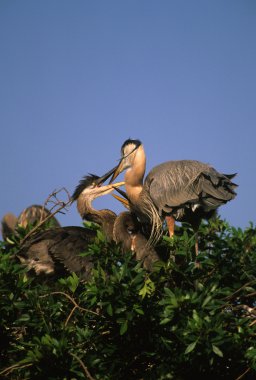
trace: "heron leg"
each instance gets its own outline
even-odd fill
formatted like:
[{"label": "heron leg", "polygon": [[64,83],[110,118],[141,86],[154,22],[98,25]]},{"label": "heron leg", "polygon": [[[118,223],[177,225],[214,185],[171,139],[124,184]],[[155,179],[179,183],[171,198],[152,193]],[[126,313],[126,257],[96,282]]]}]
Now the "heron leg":
[{"label": "heron leg", "polygon": [[195,231],[195,250],[196,258],[198,256],[199,250],[198,235],[198,231]]},{"label": "heron leg", "polygon": [[193,232],[194,230],[195,242],[195,251],[196,257],[198,256],[199,252],[199,235],[198,230],[199,232],[199,227],[200,223],[199,222],[190,223],[192,224]]},{"label": "heron leg", "polygon": [[167,225],[169,233],[169,236],[172,237],[174,236],[175,220],[172,216],[166,216],[165,218]]},{"label": "heron leg", "polygon": [[136,246],[135,239],[136,241],[136,235],[131,235],[131,251],[134,252],[135,252]]},{"label": "heron leg", "polygon": [[199,269],[201,268],[201,263],[197,261],[197,259],[199,252],[199,238],[198,240],[199,236],[198,230],[199,228],[199,223],[198,225],[194,225],[193,227],[195,234],[195,252],[196,256],[195,261],[195,267]]}]

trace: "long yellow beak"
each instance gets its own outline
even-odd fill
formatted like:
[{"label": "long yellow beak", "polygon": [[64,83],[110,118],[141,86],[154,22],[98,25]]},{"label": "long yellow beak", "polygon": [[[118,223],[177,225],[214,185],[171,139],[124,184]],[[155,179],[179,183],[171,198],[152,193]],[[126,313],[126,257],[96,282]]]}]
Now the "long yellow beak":
[{"label": "long yellow beak", "polygon": [[125,185],[125,182],[123,181],[119,182],[116,183],[112,184],[111,183],[112,187],[116,188],[114,187],[119,187]]},{"label": "long yellow beak", "polygon": [[113,174],[111,178],[109,183],[112,183],[115,179],[123,170],[123,159],[121,159],[118,165],[113,169],[111,170],[113,170]]},{"label": "long yellow beak", "polygon": [[105,186],[100,186],[96,187],[98,188],[98,190],[102,189],[102,191],[107,191],[112,190],[112,192],[115,188],[117,191],[117,188],[124,185],[126,183],[124,182],[117,182],[113,184],[103,185]]},{"label": "long yellow beak", "polygon": [[125,207],[129,210],[130,210],[129,201],[126,199],[119,196],[115,194],[112,194],[113,197],[123,204],[124,208]]}]

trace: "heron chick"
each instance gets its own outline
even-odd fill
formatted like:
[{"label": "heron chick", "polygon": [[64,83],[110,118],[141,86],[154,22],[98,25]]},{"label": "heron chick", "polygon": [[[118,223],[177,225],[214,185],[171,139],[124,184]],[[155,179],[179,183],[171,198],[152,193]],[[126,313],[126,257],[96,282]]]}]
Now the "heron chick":
[{"label": "heron chick", "polygon": [[[18,226],[25,228],[29,225],[33,225],[34,226],[38,224],[47,218],[51,215],[51,219],[47,220],[47,226],[52,227],[58,227],[61,225],[58,221],[51,213],[48,209],[41,205],[31,205],[23,210],[18,217],[11,213],[5,214],[1,222],[1,227],[3,240],[7,242],[7,238],[10,238],[12,234],[15,234]],[[43,223],[44,227],[46,226],[46,223]]]},{"label": "heron chick", "polygon": [[[23,243],[17,255],[21,262],[38,275],[42,274],[51,275],[59,275],[66,271],[70,272],[74,272],[81,278],[85,280],[90,276],[92,265],[90,257],[81,257],[79,253],[87,251],[88,247],[94,240],[97,234],[95,230],[87,229],[82,227],[72,226],[64,227],[54,228],[36,233],[29,239]],[[82,191],[84,203],[83,208],[84,212],[89,216],[98,216],[101,212],[92,208],[91,203],[96,197],[106,194],[114,190],[114,188],[121,184],[113,184],[105,186],[101,186],[104,181],[113,173],[113,171],[101,177],[95,176],[89,176],[86,181],[86,188]],[[80,187],[76,189],[73,196],[74,201],[81,188],[80,183]]]},{"label": "heron chick", "polygon": [[95,197],[101,196],[109,193],[117,189],[125,183],[121,182],[111,185],[105,185],[100,188],[98,187],[99,181],[105,180],[111,176],[117,168],[117,166],[102,177],[98,177],[92,174],[84,177],[76,188],[72,197],[73,199],[77,201],[77,208],[83,220],[88,220],[100,225],[108,241],[114,240],[116,243],[120,243],[121,245],[122,252],[126,252],[133,251],[135,255],[135,259],[142,262],[145,269],[152,270],[154,262],[159,260],[159,257],[155,250],[149,245],[147,240],[142,231],[142,227],[134,213],[129,211],[122,212],[117,216],[113,211],[106,209],[97,210],[92,207],[92,202]]},{"label": "heron chick", "polygon": [[[22,245],[17,255],[21,262],[39,275],[63,275],[63,272],[75,272],[81,279],[86,280],[90,277],[93,264],[92,258],[89,256],[82,257],[80,254],[87,251],[90,244],[93,243],[97,233],[95,230],[76,226],[55,228],[35,234]],[[118,221],[115,230],[114,240],[118,243],[120,242],[123,252],[125,252],[136,249],[136,259],[141,259],[145,268],[150,270],[152,267],[152,263],[158,259],[153,250],[143,252],[143,248],[140,243],[143,239],[137,224],[137,220],[131,213],[123,214],[117,217],[115,213],[110,210],[97,210],[92,207],[92,201],[98,197],[110,193],[118,186],[123,185],[124,182],[102,186],[103,182],[114,172],[100,177],[93,175],[86,176],[79,184],[75,190],[72,199],[77,201],[78,208],[83,219],[90,220],[100,224],[108,240],[112,240],[115,221]],[[147,242],[144,236],[144,244],[145,246]]]},{"label": "heron chick", "polygon": [[[162,233],[162,228],[163,220],[166,219],[167,224],[170,236],[174,234],[174,221],[189,222],[196,233],[202,219],[209,219],[220,206],[235,198],[236,194],[234,189],[238,186],[231,181],[236,174],[222,174],[208,164],[193,160],[167,161],[153,168],[148,174],[143,182],[146,166],[146,155],[142,143],[138,140],[127,139],[123,144],[121,148],[121,158],[119,164],[114,172],[110,182],[114,180],[122,171],[126,170],[125,175],[125,186],[131,209],[137,214],[141,221],[150,222],[152,226],[150,240],[154,243],[159,239]],[[196,255],[198,252],[198,242],[196,237]]]}]

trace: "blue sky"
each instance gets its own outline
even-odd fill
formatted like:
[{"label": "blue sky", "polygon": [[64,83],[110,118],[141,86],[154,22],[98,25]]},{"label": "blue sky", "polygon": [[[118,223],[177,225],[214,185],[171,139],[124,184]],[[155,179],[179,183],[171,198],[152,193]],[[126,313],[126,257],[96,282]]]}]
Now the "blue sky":
[{"label": "blue sky", "polygon": [[[1,185],[0,218],[7,212],[18,214],[26,207],[33,204],[42,204],[53,190],[65,187],[71,194],[80,179],[89,172],[101,175],[116,164],[122,143],[129,137],[142,140],[147,154],[147,172],[156,165],[167,160],[194,159],[209,163],[222,173],[238,173],[236,181],[239,185],[237,198],[219,209],[219,214],[233,226],[245,228],[256,219],[255,189],[256,139],[256,6],[255,0],[173,1],[131,0],[127,1],[47,0],[0,0],[0,125]],[[74,204],[67,213],[57,216],[62,225],[82,225]],[[119,213],[123,208],[109,195],[95,202],[96,208],[110,208]]]}]

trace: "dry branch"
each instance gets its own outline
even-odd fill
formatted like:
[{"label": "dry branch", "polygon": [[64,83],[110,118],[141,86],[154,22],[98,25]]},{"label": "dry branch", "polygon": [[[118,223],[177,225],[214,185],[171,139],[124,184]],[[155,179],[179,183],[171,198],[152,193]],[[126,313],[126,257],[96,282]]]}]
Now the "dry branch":
[{"label": "dry branch", "polygon": [[[61,209],[62,211],[64,208],[66,212],[67,210],[68,212],[67,207],[70,206],[73,200],[69,193],[67,189],[63,187],[59,190],[54,190],[48,197],[44,203],[43,209],[44,208],[45,208],[48,203],[53,203],[53,206],[49,209],[50,213],[48,216],[42,219],[41,215],[40,221],[33,229],[29,231],[21,241],[20,244],[21,245],[33,234],[46,222],[52,218],[58,213],[62,213]],[[61,191],[65,191],[67,195],[68,199],[66,202],[62,201],[63,200],[58,199],[57,194],[61,192]]]},{"label": "dry branch", "polygon": [[90,380],[95,380],[91,375],[88,370],[87,368],[82,361],[78,356],[72,353],[70,354],[78,361],[85,373],[86,377]]},{"label": "dry branch", "polygon": [[82,311],[90,313],[98,316],[99,315],[98,313],[82,307],[78,305],[76,301],[69,295],[63,292],[53,292],[48,294],[40,296],[40,298],[44,298],[51,295],[55,295],[57,294],[65,296],[70,301],[72,302],[74,306],[71,311],[66,320],[64,325],[66,326],[68,323],[75,310],[78,309]]}]

